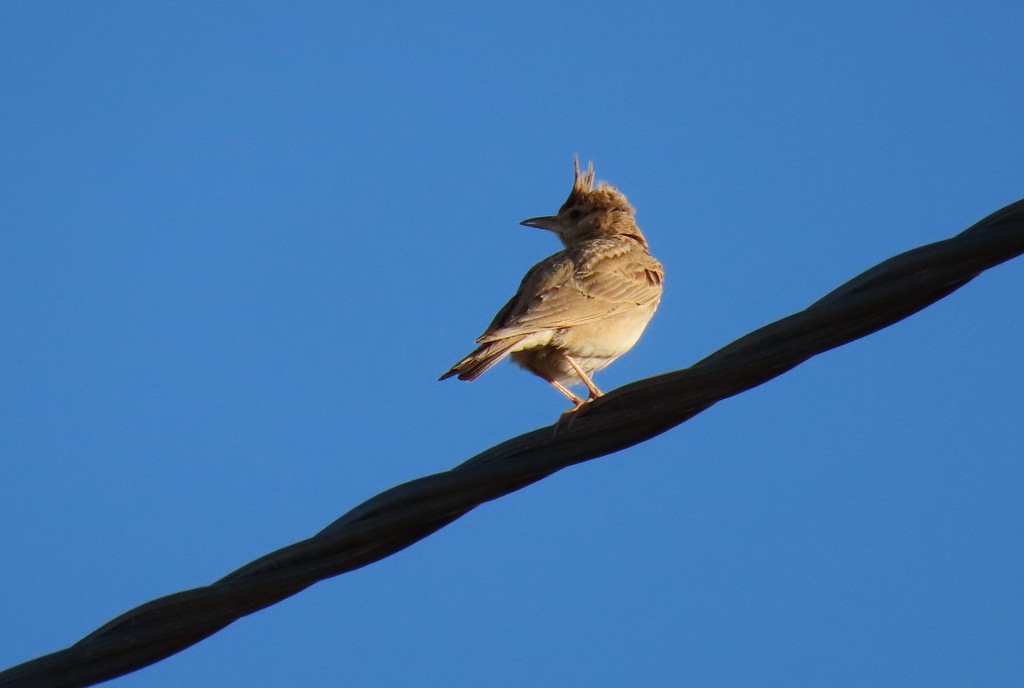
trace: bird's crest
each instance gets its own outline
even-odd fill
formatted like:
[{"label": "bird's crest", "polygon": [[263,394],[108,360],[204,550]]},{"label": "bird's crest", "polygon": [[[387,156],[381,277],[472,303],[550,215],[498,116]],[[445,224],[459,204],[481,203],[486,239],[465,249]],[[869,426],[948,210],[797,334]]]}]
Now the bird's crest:
[{"label": "bird's crest", "polygon": [[574,206],[587,204],[591,207],[601,208],[607,210],[618,210],[626,212],[630,215],[634,215],[634,210],[623,195],[614,187],[602,181],[594,187],[595,174],[592,162],[588,162],[587,169],[581,173],[578,156],[574,156],[574,181],[572,189],[568,197],[561,207],[560,212]]},{"label": "bird's crest", "polygon": [[573,186],[568,198],[563,205],[563,208],[569,207],[581,201],[589,195],[593,188],[594,178],[594,172],[593,163],[589,161],[586,171],[581,172],[578,157],[574,156],[573,164],[574,166],[574,181]]},{"label": "bird's crest", "polygon": [[574,156],[573,165],[574,163],[574,180],[573,191],[579,193],[585,194],[592,190],[595,176],[593,162],[588,162],[587,170],[581,174],[578,156]]}]

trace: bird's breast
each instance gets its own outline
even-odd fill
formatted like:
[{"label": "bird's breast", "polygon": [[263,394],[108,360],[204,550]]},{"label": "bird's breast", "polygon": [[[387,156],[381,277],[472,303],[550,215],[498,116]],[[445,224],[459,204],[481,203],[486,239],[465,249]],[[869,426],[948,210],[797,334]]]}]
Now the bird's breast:
[{"label": "bird's breast", "polygon": [[634,307],[611,316],[558,331],[553,337],[551,344],[563,349],[575,359],[591,359],[606,360],[592,369],[598,369],[630,350],[637,342],[654,313],[655,305]]},{"label": "bird's breast", "polygon": [[640,337],[656,309],[655,305],[639,306],[597,321],[536,333],[528,336],[512,351],[511,358],[517,365],[546,379],[572,384],[580,381],[574,370],[565,360],[564,355],[569,355],[588,375],[605,367],[632,348]]}]

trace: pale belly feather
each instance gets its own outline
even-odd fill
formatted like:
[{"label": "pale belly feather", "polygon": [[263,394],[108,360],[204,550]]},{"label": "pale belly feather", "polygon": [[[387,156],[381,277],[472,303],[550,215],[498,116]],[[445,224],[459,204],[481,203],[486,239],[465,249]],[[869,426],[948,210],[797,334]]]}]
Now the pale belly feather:
[{"label": "pale belly feather", "polygon": [[656,305],[639,307],[614,316],[564,329],[548,330],[530,335],[512,350],[511,359],[519,366],[549,380],[554,380],[571,385],[582,381],[564,358],[563,353],[568,355],[588,374],[605,367],[635,345],[655,311]]}]

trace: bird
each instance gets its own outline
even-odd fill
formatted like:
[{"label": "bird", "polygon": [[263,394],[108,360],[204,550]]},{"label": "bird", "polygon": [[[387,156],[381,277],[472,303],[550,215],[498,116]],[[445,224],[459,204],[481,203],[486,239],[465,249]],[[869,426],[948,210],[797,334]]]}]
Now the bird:
[{"label": "bird", "polygon": [[[573,187],[556,215],[529,218],[519,224],[553,232],[565,248],[534,265],[525,275],[515,295],[497,313],[483,334],[475,341],[480,345],[442,375],[440,380],[456,376],[461,380],[472,381],[506,357],[522,368],[542,378],[572,402],[571,415],[603,394],[589,377],[634,347],[661,301],[664,277],[663,267],[650,253],[649,244],[635,221],[635,211],[623,193],[604,181],[595,186],[593,162],[581,173],[578,157],[573,158]],[[583,399],[567,387],[580,383],[586,386],[589,398]]]}]

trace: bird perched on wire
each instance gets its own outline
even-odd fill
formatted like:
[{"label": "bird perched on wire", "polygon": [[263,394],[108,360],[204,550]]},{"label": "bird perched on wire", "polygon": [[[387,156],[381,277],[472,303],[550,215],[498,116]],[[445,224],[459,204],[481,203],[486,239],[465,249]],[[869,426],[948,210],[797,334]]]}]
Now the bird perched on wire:
[{"label": "bird perched on wire", "polygon": [[582,381],[593,400],[603,394],[588,377],[632,348],[655,312],[662,294],[663,268],[649,252],[649,247],[634,218],[634,209],[620,191],[603,182],[594,187],[593,163],[581,174],[578,159],[574,159],[574,181],[572,190],[557,215],[526,219],[520,224],[550,230],[556,234],[565,247],[528,270],[516,294],[497,314],[482,336],[475,340],[481,345],[441,376],[441,380],[454,376],[470,382],[507,356],[521,367],[546,380],[573,403],[573,412],[587,402],[566,387]]}]

